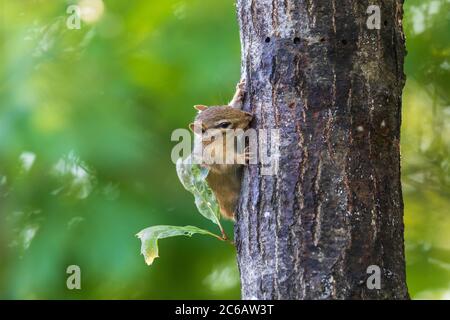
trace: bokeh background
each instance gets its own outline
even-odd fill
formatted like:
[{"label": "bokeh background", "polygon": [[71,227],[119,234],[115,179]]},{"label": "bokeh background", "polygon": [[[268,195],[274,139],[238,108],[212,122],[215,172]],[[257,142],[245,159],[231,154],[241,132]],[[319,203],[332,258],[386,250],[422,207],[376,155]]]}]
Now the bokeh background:
[{"label": "bokeh background", "polygon": [[[231,96],[239,78],[240,44],[233,0],[147,0],[143,1],[99,0],[62,1],[28,0],[0,0],[0,299],[217,299],[240,298],[239,283],[234,248],[209,237],[175,238],[160,241],[160,258],[149,268],[140,254],[140,243],[135,234],[146,227],[163,224],[194,225],[214,231],[215,227],[197,213],[192,197],[179,183],[170,155],[174,143],[170,139],[172,130],[186,126],[194,115],[193,104],[224,104]],[[405,7],[405,28],[408,51],[405,67],[408,79],[404,95],[402,145],[408,285],[413,299],[450,299],[450,30],[450,0],[407,0]],[[82,290],[69,291],[66,287],[66,267],[73,264],[80,265],[82,273]],[[84,8],[80,30],[67,29],[67,6],[77,4]],[[232,224],[226,223],[227,232],[232,234]]]}]

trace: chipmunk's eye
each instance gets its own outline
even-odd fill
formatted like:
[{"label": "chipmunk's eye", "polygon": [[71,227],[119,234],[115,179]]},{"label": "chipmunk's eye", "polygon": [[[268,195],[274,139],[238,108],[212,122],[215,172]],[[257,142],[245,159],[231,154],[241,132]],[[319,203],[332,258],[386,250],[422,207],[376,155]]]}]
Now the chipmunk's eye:
[{"label": "chipmunk's eye", "polygon": [[216,127],[218,127],[223,129],[227,129],[231,127],[231,122],[223,122],[221,123]]}]

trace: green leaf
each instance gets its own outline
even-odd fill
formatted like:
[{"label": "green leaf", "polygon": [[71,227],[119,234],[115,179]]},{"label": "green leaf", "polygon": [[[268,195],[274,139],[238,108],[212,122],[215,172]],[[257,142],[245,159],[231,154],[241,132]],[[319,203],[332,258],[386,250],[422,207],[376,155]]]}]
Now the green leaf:
[{"label": "green leaf", "polygon": [[198,234],[209,235],[220,239],[220,237],[206,230],[201,229],[193,226],[186,226],[182,227],[176,226],[155,226],[147,228],[141,231],[136,235],[141,241],[141,254],[144,255],[145,261],[147,265],[151,265],[155,259],[159,257],[158,250],[158,240],[161,239],[178,236],[186,236],[190,237],[194,234]]},{"label": "green leaf", "polygon": [[177,162],[176,167],[178,176],[184,188],[193,194],[195,198],[195,203],[199,212],[206,218],[210,220],[222,229],[220,222],[221,215],[218,203],[211,189],[207,184],[206,180],[209,170],[192,163],[190,155],[185,160],[179,159]]}]

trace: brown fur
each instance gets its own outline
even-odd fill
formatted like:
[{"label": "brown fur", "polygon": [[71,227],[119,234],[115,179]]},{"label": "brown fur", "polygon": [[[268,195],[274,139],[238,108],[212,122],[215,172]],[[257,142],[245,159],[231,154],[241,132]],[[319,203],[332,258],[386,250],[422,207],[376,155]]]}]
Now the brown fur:
[{"label": "brown fur", "polygon": [[[223,217],[230,219],[234,219],[235,210],[239,197],[241,185],[242,165],[236,164],[225,165],[223,164],[213,164],[209,166],[210,171],[206,180],[208,184],[213,191],[219,204]],[[216,107],[210,107],[200,112],[196,118],[194,124],[191,124],[191,129],[198,126],[204,130],[213,129],[221,130],[224,135],[227,129],[240,129],[244,130],[248,128],[249,124],[253,117],[250,113],[239,110],[230,106],[218,106]],[[226,129],[219,126],[225,122],[231,124]],[[204,146],[214,143],[214,141],[204,142]],[[225,138],[222,140],[225,142]]]},{"label": "brown fur", "polygon": [[242,165],[227,165],[217,170],[218,165],[212,165],[210,171],[206,180],[208,184],[213,191],[217,200],[223,217],[233,220],[234,219],[235,209],[238,201],[241,184]]}]

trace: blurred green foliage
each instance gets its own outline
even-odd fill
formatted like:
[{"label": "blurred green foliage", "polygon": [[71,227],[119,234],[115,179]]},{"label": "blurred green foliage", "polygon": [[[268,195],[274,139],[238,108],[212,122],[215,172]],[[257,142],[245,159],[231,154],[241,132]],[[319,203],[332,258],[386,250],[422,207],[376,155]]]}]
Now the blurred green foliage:
[{"label": "blurred green foliage", "polygon": [[[164,240],[159,244],[165,259],[157,259],[150,269],[139,254],[140,243],[135,234],[146,227],[156,225],[195,225],[209,230],[212,224],[197,213],[192,197],[179,182],[170,156],[172,145],[170,134],[176,128],[186,127],[194,115],[193,104],[216,104],[228,101],[239,78],[240,44],[233,0],[104,1],[104,6],[86,16],[79,30],[71,30],[66,27],[68,5],[88,1],[1,0],[0,5],[0,251],[0,299],[118,299],[239,298],[239,282],[233,246],[198,236],[189,240],[178,238]],[[449,0],[409,0],[406,5],[405,26],[409,54],[406,61],[407,85],[404,96],[402,146],[406,233],[408,284],[413,298],[450,298],[450,188],[449,161],[450,139],[450,38]],[[66,287],[66,268],[74,263],[82,269],[82,291],[69,291]],[[226,223],[227,234],[232,234],[232,224]]]}]

